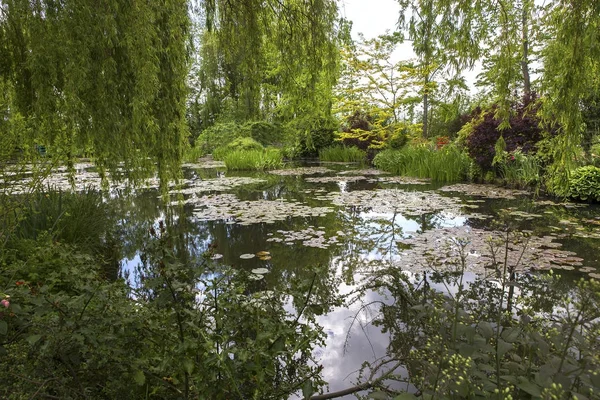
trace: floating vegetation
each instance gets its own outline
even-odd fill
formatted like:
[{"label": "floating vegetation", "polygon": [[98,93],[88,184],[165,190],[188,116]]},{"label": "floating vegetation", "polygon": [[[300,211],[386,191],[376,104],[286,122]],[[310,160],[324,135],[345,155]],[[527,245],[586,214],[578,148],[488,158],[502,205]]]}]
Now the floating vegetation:
[{"label": "floating vegetation", "polygon": [[238,257],[241,259],[251,259],[255,257],[255,254],[247,253],[246,254],[242,254]]},{"label": "floating vegetation", "polygon": [[416,178],[400,176],[394,176],[392,177],[380,177],[373,179],[369,179],[368,182],[373,183],[392,183],[397,184],[418,185],[423,185],[432,183],[430,179],[420,178]]},{"label": "floating vegetation", "polygon": [[292,245],[300,240],[303,246],[326,249],[330,246],[338,243],[338,236],[332,236],[328,238],[325,237],[325,231],[315,229],[312,225],[307,228],[299,231],[291,231],[279,230],[276,232],[280,235],[266,239],[270,242],[274,242],[283,243],[287,245]]},{"label": "floating vegetation", "polygon": [[534,202],[534,204],[538,205],[547,206],[559,206],[567,208],[584,208],[589,206],[589,204],[582,203],[562,202],[555,202],[551,200],[539,200]]},{"label": "floating vegetation", "polygon": [[459,249],[464,245],[466,270],[481,274],[487,272],[498,273],[503,270],[503,262],[506,256],[508,267],[514,267],[516,271],[531,271],[552,269],[573,269],[577,266],[581,266],[583,260],[570,251],[560,250],[561,244],[552,241],[557,238],[553,236],[528,236],[510,234],[507,255],[505,249],[506,232],[490,231],[463,226],[457,227],[434,229],[417,236],[399,241],[399,247],[406,249],[401,252],[400,259],[397,264],[401,267],[411,271],[421,271],[435,269],[452,269],[460,265],[460,254]]},{"label": "floating vegetation", "polygon": [[[239,186],[267,182],[266,180],[257,178],[245,177],[221,177],[219,178],[203,180],[199,179],[193,180],[187,180],[182,183],[183,188],[170,191],[169,194],[194,194],[203,192],[226,191]],[[185,202],[196,202],[192,199]]]},{"label": "floating vegetation", "polygon": [[386,172],[376,169],[371,169],[373,168],[369,169],[358,169],[343,171],[338,173],[338,175],[354,175],[371,176],[386,175],[390,173]]},{"label": "floating vegetation", "polygon": [[242,225],[247,225],[259,223],[273,223],[279,220],[285,220],[290,217],[311,217],[324,216],[328,213],[334,210],[329,207],[311,207],[298,202],[293,202],[281,200],[270,200],[240,201],[235,195],[229,194],[222,194],[218,195],[209,195],[197,198],[195,202],[199,207],[194,210],[194,215],[198,220],[205,221],[224,220],[231,224],[236,223]]},{"label": "floating vegetation", "polygon": [[454,185],[445,186],[439,189],[440,191],[447,192],[457,192],[472,196],[477,196],[496,199],[514,199],[518,196],[525,196],[531,194],[527,191],[505,188],[493,185],[477,184],[452,184]]},{"label": "floating vegetation", "polygon": [[321,174],[333,172],[333,170],[323,167],[298,167],[300,168],[285,169],[281,169],[268,171],[268,173],[281,176],[297,176],[308,175]]},{"label": "floating vegetation", "polygon": [[223,255],[218,253],[211,256],[212,261],[213,260],[218,260],[223,258]]},{"label": "floating vegetation", "polygon": [[[450,214],[457,215],[465,214],[460,210],[464,206],[458,198],[442,196],[433,192],[411,192],[398,189],[378,189],[380,190],[362,191],[356,191],[340,193],[330,193],[324,196],[316,196],[317,199],[325,200],[329,200],[334,204],[339,206],[354,207],[359,207],[371,210],[378,213],[398,213],[410,215],[420,215],[445,210]],[[484,216],[476,214],[469,214],[464,217],[478,218]]]},{"label": "floating vegetation", "polygon": [[266,268],[255,268],[254,270],[253,268],[251,272],[254,274],[258,274],[262,275],[267,273],[270,271]]},{"label": "floating vegetation", "polygon": [[511,207],[512,208],[502,209],[500,210],[513,217],[516,219],[520,219],[531,220],[535,218],[539,218],[544,217],[540,214],[530,213],[518,210],[518,209]]},{"label": "floating vegetation", "polygon": [[304,179],[308,182],[315,183],[322,183],[343,182],[354,182],[362,180],[366,180],[367,178],[363,176],[331,176],[327,177],[309,178]]},{"label": "floating vegetation", "polygon": [[214,169],[225,168],[226,166],[224,162],[222,161],[218,161],[211,159],[201,159],[196,163],[186,163],[182,164],[182,167],[186,168],[201,169]]}]

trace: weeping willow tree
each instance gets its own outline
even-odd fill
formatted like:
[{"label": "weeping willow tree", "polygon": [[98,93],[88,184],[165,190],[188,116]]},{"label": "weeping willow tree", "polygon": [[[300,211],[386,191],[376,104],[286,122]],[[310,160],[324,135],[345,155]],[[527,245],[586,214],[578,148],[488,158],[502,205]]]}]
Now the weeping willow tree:
[{"label": "weeping willow tree", "polygon": [[133,180],[144,177],[156,169],[163,183],[177,175],[186,136],[185,106],[188,65],[188,35],[189,25],[188,6],[185,0],[138,1],[120,0],[0,0],[0,106],[0,136],[3,158],[14,157],[15,151],[22,156],[33,156],[37,145],[47,146],[54,158],[72,162],[75,156],[85,150],[91,155],[102,172],[117,172],[120,162]]},{"label": "weeping willow tree", "polygon": [[312,117],[323,113],[328,114],[331,107],[332,87],[337,79],[338,63],[338,17],[336,3],[332,0],[247,0],[236,2],[224,0],[205,0],[202,5],[202,30],[200,42],[200,66],[197,77],[198,86],[196,99],[201,103],[204,126],[211,124],[218,116],[240,121],[259,119],[270,119],[285,121],[308,115]]},{"label": "weeping willow tree", "polygon": [[594,72],[599,70],[600,64],[600,2],[581,0],[560,0],[548,5],[545,22],[548,27],[547,35],[551,38],[543,51],[543,70],[542,85],[544,97],[543,112],[545,119],[553,123],[560,133],[554,150],[555,161],[551,171],[550,188],[558,194],[564,195],[568,194],[570,171],[576,166],[578,149],[586,126],[582,115],[583,109],[583,100],[600,92],[597,76]]}]

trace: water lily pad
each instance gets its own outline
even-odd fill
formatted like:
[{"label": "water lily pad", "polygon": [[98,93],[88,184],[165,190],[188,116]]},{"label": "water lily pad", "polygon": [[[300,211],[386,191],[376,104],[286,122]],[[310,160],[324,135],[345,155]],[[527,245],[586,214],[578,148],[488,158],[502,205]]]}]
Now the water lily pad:
[{"label": "water lily pad", "polygon": [[307,175],[322,174],[326,173],[333,172],[332,170],[324,167],[300,167],[298,168],[284,169],[274,170],[268,171],[268,173],[281,176],[296,176]]},{"label": "water lily pad", "polygon": [[248,253],[240,255],[240,259],[250,259],[255,257],[255,255],[250,253]]},{"label": "water lily pad", "polygon": [[256,253],[256,256],[261,257],[267,256],[270,255],[270,252],[266,251],[260,251]]},{"label": "water lily pad", "polygon": [[254,274],[261,275],[268,273],[270,271],[266,268],[255,268],[254,270],[253,268],[251,272]]},{"label": "water lily pad", "polygon": [[453,185],[445,186],[439,189],[441,192],[457,192],[466,194],[471,196],[475,196],[498,199],[514,199],[518,196],[523,196],[531,194],[527,191],[505,188],[493,185],[475,184],[455,184]]},{"label": "water lily pad", "polygon": [[210,258],[213,260],[217,260],[223,258],[223,255],[221,254],[217,254],[219,253],[215,254]]}]

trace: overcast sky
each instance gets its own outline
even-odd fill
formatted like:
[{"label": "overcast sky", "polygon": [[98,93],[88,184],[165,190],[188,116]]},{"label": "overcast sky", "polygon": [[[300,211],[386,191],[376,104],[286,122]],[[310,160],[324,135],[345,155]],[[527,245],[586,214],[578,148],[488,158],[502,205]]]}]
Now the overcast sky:
[{"label": "overcast sky", "polygon": [[340,0],[339,5],[341,15],[345,17],[353,22],[353,37],[357,39],[357,34],[360,32],[364,34],[366,38],[371,38],[385,33],[386,29],[391,32],[395,30],[397,24],[399,12],[399,6],[397,0]]}]

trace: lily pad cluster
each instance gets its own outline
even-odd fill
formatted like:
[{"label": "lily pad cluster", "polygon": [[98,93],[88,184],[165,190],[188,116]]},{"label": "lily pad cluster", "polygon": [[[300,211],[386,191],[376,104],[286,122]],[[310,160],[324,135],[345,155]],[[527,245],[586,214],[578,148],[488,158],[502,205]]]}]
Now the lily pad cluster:
[{"label": "lily pad cluster", "polygon": [[198,206],[194,211],[194,215],[198,220],[205,221],[210,221],[223,220],[230,224],[234,224],[247,225],[259,223],[272,223],[292,217],[313,217],[324,216],[328,213],[334,210],[330,207],[311,207],[299,202],[295,202],[280,200],[269,200],[241,201],[234,194],[203,195],[195,202]]},{"label": "lily pad cluster", "polygon": [[458,198],[443,196],[433,192],[406,191],[399,189],[381,189],[377,190],[369,190],[355,191],[340,193],[330,193],[324,196],[317,196],[318,199],[329,200],[335,205],[348,207],[350,206],[359,207],[371,210],[378,213],[401,213],[409,215],[421,215],[444,210],[454,215],[465,214],[460,210],[464,206]]},{"label": "lily pad cluster", "polygon": [[[170,191],[169,194],[182,194],[187,195],[206,192],[226,191],[239,186],[267,182],[266,180],[257,178],[245,177],[220,177],[220,178],[201,180],[202,179],[187,180],[182,183],[183,188]],[[188,202],[195,202],[194,199]]]},{"label": "lily pad cluster", "polygon": [[325,177],[306,178],[305,181],[312,183],[331,183],[336,182],[334,183],[341,182],[356,182],[362,180],[366,180],[367,178],[363,176],[329,176]]},{"label": "lily pad cluster", "polygon": [[368,180],[369,183],[380,183],[393,184],[416,185],[421,185],[430,184],[431,180],[427,179],[407,177],[401,176],[393,176],[389,177],[380,177]]},{"label": "lily pad cluster", "polygon": [[472,196],[476,196],[495,199],[514,199],[518,196],[525,196],[530,194],[528,191],[505,188],[493,185],[477,184],[452,184],[454,185],[445,186],[439,189],[441,192],[457,192]]},{"label": "lily pad cluster", "polygon": [[583,259],[577,257],[576,253],[559,249],[563,246],[555,241],[555,236],[524,236],[510,233],[508,237],[508,246],[506,246],[506,233],[499,231],[487,231],[466,226],[434,229],[414,237],[398,241],[398,247],[405,249],[401,254],[397,265],[412,271],[420,271],[432,269],[455,269],[460,263],[460,247],[464,248],[466,270],[482,274],[486,272],[493,273],[503,271],[505,257],[508,267],[515,268],[515,271],[531,271],[553,269],[560,269],[571,270],[583,265]]},{"label": "lily pad cluster", "polygon": [[[328,239],[325,235],[324,227],[315,228],[314,226],[309,226],[308,228],[298,231],[292,231],[278,230],[275,232],[279,235],[275,236],[272,234],[269,236],[274,236],[267,239],[268,242],[274,242],[283,243],[287,245],[292,245],[300,241],[303,246],[326,249],[330,246],[338,243],[338,236],[330,236]],[[343,236],[343,232],[339,232],[337,233]]]},{"label": "lily pad cluster", "polygon": [[332,170],[324,167],[301,167],[297,168],[285,169],[280,169],[268,171],[268,173],[281,176],[299,176],[306,175],[323,174],[333,172]]},{"label": "lily pad cluster", "polygon": [[338,175],[351,175],[370,176],[386,175],[390,173],[375,169],[353,169],[355,170],[350,170],[339,172]]},{"label": "lily pad cluster", "polygon": [[196,163],[186,163],[182,164],[182,167],[186,168],[199,169],[213,169],[226,168],[226,164],[222,161],[218,161],[210,159],[206,159],[206,160],[201,159]]}]

